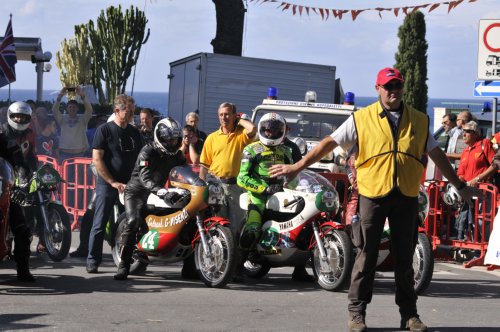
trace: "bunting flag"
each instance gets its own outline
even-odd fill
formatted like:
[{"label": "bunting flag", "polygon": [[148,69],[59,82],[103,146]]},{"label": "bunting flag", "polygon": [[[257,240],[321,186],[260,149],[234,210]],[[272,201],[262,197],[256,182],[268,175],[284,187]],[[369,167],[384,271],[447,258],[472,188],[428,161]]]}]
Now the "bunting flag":
[{"label": "bunting flag", "polygon": [[417,5],[391,8],[380,8],[382,7],[359,9],[338,9],[314,7],[303,5],[299,5],[280,0],[248,0],[251,2],[256,2],[257,5],[261,1],[260,4],[267,3],[279,3],[278,8],[282,7],[282,11],[286,11],[292,8],[292,15],[296,15],[298,13],[301,17],[304,10],[308,17],[309,16],[310,11],[320,16],[322,20],[328,20],[330,13],[332,17],[340,20],[346,16],[342,15],[350,12],[350,16],[354,22],[361,13],[369,11],[377,11],[380,18],[382,18],[382,12],[386,11],[393,14],[397,17],[400,12],[407,15],[416,11],[426,9],[429,13],[441,6],[447,6],[448,13],[459,5],[466,2],[469,3],[477,2],[479,0],[458,0],[433,3],[429,3]]},{"label": "bunting flag", "polygon": [[17,58],[15,49],[13,33],[12,26],[12,18],[10,18],[4,38],[0,46],[0,88],[16,80],[15,67],[16,62],[17,64]]}]

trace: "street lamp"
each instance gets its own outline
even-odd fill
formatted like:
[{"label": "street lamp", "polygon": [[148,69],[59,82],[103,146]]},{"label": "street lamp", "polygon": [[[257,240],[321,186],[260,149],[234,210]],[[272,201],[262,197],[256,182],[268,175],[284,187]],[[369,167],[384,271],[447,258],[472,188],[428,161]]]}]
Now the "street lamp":
[{"label": "street lamp", "polygon": [[48,51],[44,53],[40,50],[37,50],[34,55],[31,55],[31,62],[36,64],[35,69],[37,73],[37,101],[42,101],[43,97],[43,72],[49,72],[52,67],[49,63],[45,63],[50,61],[52,57],[52,53]]}]

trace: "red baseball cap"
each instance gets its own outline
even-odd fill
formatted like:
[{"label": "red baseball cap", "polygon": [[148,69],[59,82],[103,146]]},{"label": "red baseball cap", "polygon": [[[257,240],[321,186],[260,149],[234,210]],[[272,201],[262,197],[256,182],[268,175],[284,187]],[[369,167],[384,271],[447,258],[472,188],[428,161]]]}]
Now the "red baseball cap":
[{"label": "red baseball cap", "polygon": [[404,83],[404,79],[402,75],[398,69],[386,67],[378,72],[376,84],[379,85],[384,85],[391,81],[392,80],[397,80]]}]

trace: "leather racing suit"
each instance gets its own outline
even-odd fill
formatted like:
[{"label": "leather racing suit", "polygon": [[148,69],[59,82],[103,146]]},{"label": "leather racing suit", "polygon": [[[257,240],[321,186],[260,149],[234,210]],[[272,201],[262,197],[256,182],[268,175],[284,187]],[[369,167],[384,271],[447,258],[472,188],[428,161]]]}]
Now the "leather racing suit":
[{"label": "leather racing suit", "polygon": [[269,169],[272,165],[279,164],[289,164],[293,163],[291,149],[283,144],[269,147],[265,145],[262,142],[258,141],[248,145],[243,149],[240,172],[237,178],[237,184],[248,191],[248,197],[249,201],[247,219],[240,238],[240,247],[244,250],[251,250],[255,245],[261,234],[262,216],[264,212],[267,201],[273,192],[269,192],[270,185],[279,185],[282,181],[275,178],[270,178],[269,173]]},{"label": "leather racing suit", "polygon": [[[22,209],[19,203],[15,199],[10,201],[9,218],[9,222],[11,230],[14,236],[14,240],[15,244],[13,252],[17,267],[17,271],[18,279],[22,281],[35,281],[29,270],[30,246],[32,238],[32,234],[26,223]],[[0,132],[0,156],[12,164],[16,171],[19,183],[26,183],[30,174],[28,165],[25,161],[22,150],[15,139],[10,139],[4,133]]]},{"label": "leather racing suit", "polygon": [[181,150],[172,155],[167,155],[160,152],[154,148],[153,142],[143,147],[139,154],[130,179],[124,191],[124,202],[126,217],[126,226],[122,236],[122,242],[124,245],[121,256],[126,259],[130,260],[136,240],[136,232],[144,221],[147,198],[151,192],[156,192],[164,187],[172,168],[187,163]]}]

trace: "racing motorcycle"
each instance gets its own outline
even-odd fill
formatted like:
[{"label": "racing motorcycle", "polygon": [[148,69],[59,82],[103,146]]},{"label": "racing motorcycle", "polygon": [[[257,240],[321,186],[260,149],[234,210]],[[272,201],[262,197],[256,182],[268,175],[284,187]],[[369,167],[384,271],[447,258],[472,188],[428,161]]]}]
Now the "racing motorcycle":
[{"label": "racing motorcycle", "polygon": [[[343,288],[349,281],[354,257],[351,242],[344,225],[334,219],[339,207],[338,193],[329,181],[319,174],[309,170],[304,170],[298,174],[296,178],[284,185],[283,192],[277,192],[269,197],[262,219],[262,234],[254,250],[249,254],[244,266],[246,275],[252,278],[260,278],[266,275],[272,267],[293,266],[306,263],[311,258],[313,271],[318,284],[326,290],[333,291]],[[248,198],[246,192],[240,196],[240,205],[244,210],[248,210]]]},{"label": "racing motorcycle", "polygon": [[[194,253],[196,269],[201,280],[209,287],[224,287],[232,276],[236,265],[234,253],[234,242],[227,219],[212,216],[215,209],[223,203],[224,199],[223,187],[220,181],[207,175],[207,181],[200,179],[197,173],[199,167],[188,165],[174,167],[169,174],[169,192],[176,192],[183,197],[174,204],[170,205],[162,198],[152,193],[148,197],[145,223],[138,233],[137,244],[133,255],[130,273],[135,274],[143,270],[149,263],[172,263],[182,261]],[[123,246],[122,239],[122,234],[125,228],[126,214],[122,213],[118,219],[115,240],[115,245],[112,249],[112,253],[116,266],[120,261],[120,254]]]},{"label": "racing motorcycle", "polygon": [[11,190],[14,184],[14,174],[13,169],[9,162],[2,158],[0,158],[0,262],[7,256],[10,255],[12,247],[12,234],[10,233],[9,220],[8,220],[10,204],[10,196]]},{"label": "racing motorcycle", "polygon": [[[26,198],[22,201],[22,205],[26,212],[31,218],[27,218],[31,224],[29,225],[33,232],[38,228],[41,232],[40,236],[45,247],[48,255],[53,261],[61,261],[66,257],[69,251],[71,243],[71,226],[68,214],[60,199],[58,187],[63,180],[57,171],[50,164],[44,164],[34,173],[28,183],[29,190]],[[40,227],[39,223],[43,224]]]}]

